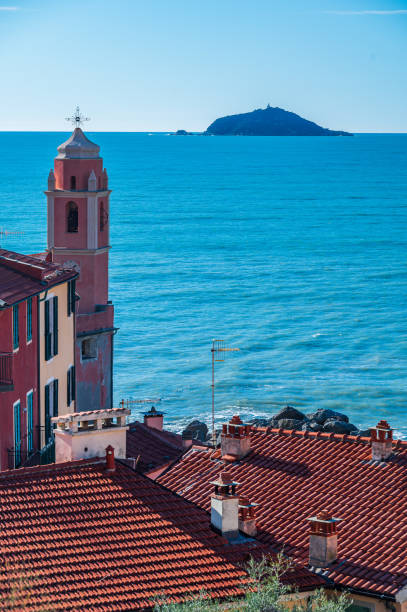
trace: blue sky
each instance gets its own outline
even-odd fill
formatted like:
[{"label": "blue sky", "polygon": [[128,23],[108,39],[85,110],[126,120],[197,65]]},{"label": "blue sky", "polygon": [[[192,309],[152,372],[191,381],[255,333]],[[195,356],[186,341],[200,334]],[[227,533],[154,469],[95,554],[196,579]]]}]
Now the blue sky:
[{"label": "blue sky", "polygon": [[77,104],[93,119],[88,128],[93,131],[162,131],[180,129],[203,130],[217,117],[271,105],[291,110],[326,127],[364,132],[407,132],[407,1],[374,0],[117,0],[108,2],[103,0],[0,0],[0,59],[1,65],[0,130],[67,130],[66,118]]}]

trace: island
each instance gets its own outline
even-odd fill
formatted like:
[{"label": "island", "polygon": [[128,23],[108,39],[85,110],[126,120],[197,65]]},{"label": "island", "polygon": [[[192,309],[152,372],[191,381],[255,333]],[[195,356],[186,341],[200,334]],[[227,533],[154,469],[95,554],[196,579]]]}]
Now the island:
[{"label": "island", "polygon": [[251,112],[227,116],[216,119],[207,129],[205,135],[231,135],[254,136],[352,136],[351,133],[343,131],[336,131],[324,128],[311,121],[307,120],[296,114],[277,107],[271,107],[270,105],[263,109],[257,109]]}]

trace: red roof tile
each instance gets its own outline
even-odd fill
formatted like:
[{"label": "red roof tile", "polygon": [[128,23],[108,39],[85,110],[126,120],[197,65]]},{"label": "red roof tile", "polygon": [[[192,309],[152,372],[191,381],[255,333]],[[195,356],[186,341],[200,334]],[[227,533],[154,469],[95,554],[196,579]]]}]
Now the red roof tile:
[{"label": "red roof tile", "polygon": [[[252,542],[231,546],[209,527],[209,517],[206,512],[118,462],[114,473],[105,472],[105,461],[94,459],[4,472],[0,474],[0,504],[1,510],[0,553],[3,570],[0,574],[0,598],[3,602],[12,588],[17,599],[15,604],[31,610],[54,608],[55,601],[59,610],[91,609],[96,610],[121,610],[150,609],[153,597],[164,591],[180,599],[203,588],[218,597],[238,595],[244,575],[241,565],[251,554],[260,555],[266,550],[260,543]],[[291,574],[290,579],[305,587],[319,584],[311,573],[301,568]],[[28,588],[20,588],[20,577]]]},{"label": "red roof tile", "polygon": [[[309,541],[309,525],[306,519],[325,509],[342,520],[338,528],[338,560],[327,572],[328,577],[341,585],[394,596],[407,581],[407,562],[405,552],[407,548],[407,442],[393,443],[393,454],[386,463],[371,462],[370,439],[350,436],[256,428],[252,435],[251,452],[242,461],[227,465],[227,470],[235,480],[241,483],[238,492],[259,505],[256,511],[259,539],[274,550],[284,548],[285,552],[304,565],[308,563]],[[225,464],[219,457],[220,453],[205,449],[195,448],[169,467],[158,479],[160,483],[206,510],[210,507],[211,482],[225,469]]]},{"label": "red roof tile", "polygon": [[9,306],[29,297],[39,293],[50,287],[71,279],[75,278],[79,275],[75,270],[64,268],[63,266],[53,263],[31,256],[0,249],[0,299],[5,303],[4,305]]},{"label": "red roof tile", "polygon": [[138,465],[138,469],[143,472],[156,468],[171,461],[175,460],[181,456],[185,450],[182,445],[182,439],[180,435],[164,430],[160,430],[147,426],[140,422],[136,421],[129,424],[129,428],[127,432],[127,457],[139,458]]}]

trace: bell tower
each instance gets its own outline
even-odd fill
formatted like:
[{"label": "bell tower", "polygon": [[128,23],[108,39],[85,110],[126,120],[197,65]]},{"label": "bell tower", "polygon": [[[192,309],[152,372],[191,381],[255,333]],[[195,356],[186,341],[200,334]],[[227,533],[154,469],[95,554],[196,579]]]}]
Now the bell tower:
[{"label": "bell tower", "polygon": [[[48,257],[53,261],[75,268],[79,273],[75,292],[80,299],[76,303],[76,405],[78,411],[112,408],[113,361],[114,309],[108,298],[109,218],[109,200],[111,192],[108,188],[108,177],[99,153],[101,148],[87,138],[80,126],[84,119],[77,108],[71,120],[76,127],[69,139],[58,147],[58,154],[54,161],[54,169],[50,171],[48,178],[47,203],[48,229]],[[72,301],[67,295],[67,309]]]}]

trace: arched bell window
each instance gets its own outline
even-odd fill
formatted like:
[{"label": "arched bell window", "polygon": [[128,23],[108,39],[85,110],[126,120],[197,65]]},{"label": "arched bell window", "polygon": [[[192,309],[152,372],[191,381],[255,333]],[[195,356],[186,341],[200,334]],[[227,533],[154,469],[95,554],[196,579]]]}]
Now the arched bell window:
[{"label": "arched bell window", "polygon": [[78,232],[78,205],[74,202],[69,202],[67,205],[67,232],[72,233]]},{"label": "arched bell window", "polygon": [[108,221],[108,214],[104,207],[103,202],[104,201],[101,201],[99,207],[99,227],[100,231],[103,231]]}]

